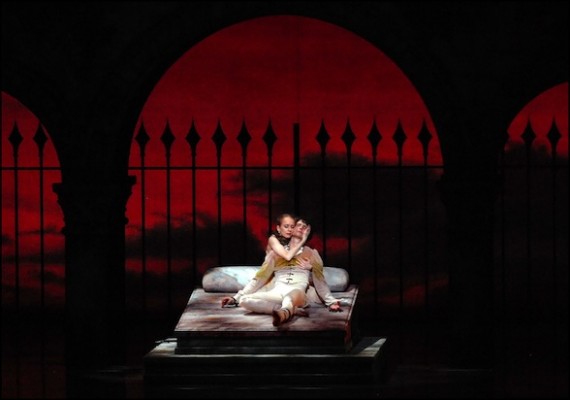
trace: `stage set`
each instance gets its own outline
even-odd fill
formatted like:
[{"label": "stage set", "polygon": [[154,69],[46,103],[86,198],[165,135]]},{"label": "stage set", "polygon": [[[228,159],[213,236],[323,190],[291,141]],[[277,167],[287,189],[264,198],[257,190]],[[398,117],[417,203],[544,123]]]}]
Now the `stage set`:
[{"label": "stage set", "polygon": [[228,396],[252,398],[304,396],[350,397],[355,398],[378,397],[381,383],[384,379],[385,348],[387,337],[361,337],[357,324],[357,308],[358,286],[350,283],[347,271],[336,267],[325,267],[325,278],[333,295],[341,300],[342,312],[330,312],[324,304],[312,301],[307,309],[309,316],[295,316],[289,321],[277,327],[273,326],[271,315],[256,314],[239,307],[221,307],[221,299],[226,296],[232,296],[252,278],[259,267],[253,266],[222,266],[209,269],[202,278],[202,286],[194,290],[172,334],[144,357],[144,374],[145,392],[148,397]]}]

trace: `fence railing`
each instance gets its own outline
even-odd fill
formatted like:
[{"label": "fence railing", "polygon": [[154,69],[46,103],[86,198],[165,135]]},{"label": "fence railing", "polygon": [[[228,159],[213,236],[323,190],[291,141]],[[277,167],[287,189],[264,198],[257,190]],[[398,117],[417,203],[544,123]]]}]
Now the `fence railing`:
[{"label": "fence railing", "polygon": [[[432,136],[424,124],[419,132],[407,134],[399,122],[393,133],[381,135],[375,123],[368,132],[356,134],[348,121],[339,139],[344,145],[344,151],[326,149],[331,137],[323,122],[317,132],[304,132],[299,123],[293,123],[291,131],[276,134],[271,123],[255,138],[244,123],[233,139],[224,131],[220,121],[210,138],[199,133],[193,120],[185,136],[179,132],[175,135],[167,122],[162,132],[150,136],[142,122],[134,138],[131,157],[138,157],[137,166],[131,161],[130,172],[138,177],[139,191],[135,191],[128,214],[132,229],[141,233],[129,245],[130,269],[143,277],[140,289],[142,308],[147,309],[160,302],[161,293],[169,293],[163,305],[170,310],[174,301],[184,303],[193,286],[199,285],[202,273],[210,266],[224,264],[260,264],[267,235],[274,225],[274,217],[281,212],[294,212],[308,217],[313,224],[314,244],[322,254],[325,264],[341,266],[349,271],[352,279],[367,287],[364,301],[377,312],[381,307],[390,314],[399,309],[430,308],[431,298],[442,298],[445,285],[443,210],[435,190],[435,182],[443,172],[441,163],[429,163]],[[273,162],[275,142],[288,135],[293,148],[279,150],[292,153],[291,160],[277,164]],[[209,138],[215,146],[215,156],[198,166],[199,145]],[[265,143],[265,155],[256,154],[256,163],[248,164],[250,142],[257,140]],[[422,151],[404,162],[407,142],[417,141]],[[369,141],[369,154],[353,153],[352,144],[357,140]],[[379,153],[380,141],[393,141],[396,155]],[[317,142],[321,152],[307,152],[303,146],[312,140]],[[148,201],[162,195],[163,202],[153,211],[149,210]],[[162,232],[165,238],[158,249],[156,240],[149,249],[149,236],[160,237]],[[174,145],[185,146],[186,153],[178,151],[178,160],[173,160]],[[147,157],[151,143],[155,163],[148,166]],[[178,288],[174,288],[175,282],[187,282]],[[209,201],[200,200],[210,192]],[[167,279],[157,278],[162,272]],[[240,146],[231,146],[232,139]],[[166,212],[157,218],[161,209]],[[263,157],[266,165],[258,160]]]},{"label": "fence railing", "polygon": [[[20,309],[20,307],[44,310],[50,308],[59,308],[63,304],[64,292],[64,241],[60,231],[63,224],[63,218],[54,193],[49,191],[52,184],[61,180],[60,170],[54,150],[43,127],[39,124],[35,132],[29,131],[24,137],[15,123],[9,134],[2,137],[3,145],[11,150],[11,159],[3,151],[2,164],[2,296],[2,307]],[[46,152],[49,160],[46,166]]]},{"label": "fence railing", "polygon": [[498,304],[503,318],[528,319],[555,317],[567,312],[568,274],[568,166],[567,152],[559,157],[559,142],[562,136],[554,120],[547,132],[536,132],[529,121],[521,135],[510,140],[505,136],[505,146],[499,162],[503,183],[496,209],[495,260]]},{"label": "fence railing", "polygon": [[[443,303],[447,285],[444,210],[435,187],[443,165],[427,161],[434,145],[426,128],[409,135],[399,123],[394,132],[381,134],[374,123],[368,132],[353,132],[349,122],[339,139],[345,148],[327,149],[331,136],[323,123],[317,132],[304,132],[300,124],[292,124],[292,131],[275,133],[270,123],[261,135],[252,135],[244,123],[235,136],[230,138],[219,123],[211,138],[200,134],[193,122],[184,138],[167,125],[163,132],[148,134],[142,124],[134,138],[130,171],[139,182],[128,205],[127,248],[127,301],[129,307],[146,312],[166,310],[176,313],[207,267],[219,264],[258,264],[262,258],[264,243],[277,213],[290,210],[309,217],[315,229],[311,244],[320,251],[327,265],[343,266],[361,286],[363,304],[377,316],[429,315]],[[504,319],[531,311],[535,316],[567,313],[568,159],[557,154],[559,133],[554,123],[542,142],[550,147],[536,146],[536,134],[529,125],[522,136],[522,145],[511,144],[501,155],[500,168],[504,180],[496,210],[495,255],[498,299]],[[2,307],[60,307],[64,302],[63,218],[54,194],[46,188],[61,179],[57,159],[51,155],[46,163],[46,146],[52,146],[42,126],[22,134],[17,125],[1,140],[12,151],[2,158]],[[274,163],[274,144],[287,136],[292,137],[291,161]],[[423,150],[416,163],[403,163],[409,142],[418,140]],[[198,163],[201,143],[212,140],[216,150],[215,157]],[[378,150],[382,141],[394,141],[397,162]],[[255,163],[250,163],[250,142],[262,140],[266,154],[255,154]],[[351,151],[356,140],[369,142],[369,154]],[[305,143],[316,140],[321,152],[306,152]],[[232,161],[223,163],[222,153]],[[152,151],[152,165],[146,161]]]}]

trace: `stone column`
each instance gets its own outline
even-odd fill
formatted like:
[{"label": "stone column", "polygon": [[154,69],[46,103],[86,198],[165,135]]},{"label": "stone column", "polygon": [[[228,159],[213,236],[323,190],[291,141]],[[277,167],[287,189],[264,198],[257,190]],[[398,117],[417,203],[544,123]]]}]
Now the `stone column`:
[{"label": "stone column", "polygon": [[64,214],[65,226],[63,230],[65,236],[66,322],[66,363],[68,368],[84,367],[95,368],[110,365],[124,365],[125,352],[125,245],[126,203],[131,193],[132,186],[135,182],[135,177],[129,176],[126,180],[113,182],[82,181],[58,183],[53,186]]},{"label": "stone column", "polygon": [[442,177],[439,186],[447,214],[448,232],[449,304],[452,343],[450,343],[452,361],[456,366],[490,368],[494,361],[494,276],[493,253],[493,222],[494,206],[497,196],[497,177],[492,175],[478,174],[466,174],[464,169],[461,174],[454,176],[447,174]]}]

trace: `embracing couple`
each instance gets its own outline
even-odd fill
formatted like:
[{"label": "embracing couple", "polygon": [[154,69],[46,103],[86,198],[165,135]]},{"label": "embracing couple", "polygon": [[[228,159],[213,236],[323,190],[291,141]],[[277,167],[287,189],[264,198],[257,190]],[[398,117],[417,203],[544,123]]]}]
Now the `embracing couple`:
[{"label": "embracing couple", "polygon": [[[311,248],[305,244],[310,235],[311,227],[305,219],[296,217],[286,212],[277,218],[276,231],[269,237],[266,249],[266,256],[261,267],[252,280],[241,290],[231,297],[224,297],[221,302],[223,307],[232,305],[241,307],[255,313],[269,314],[273,316],[273,325],[278,326],[291,320],[294,315],[309,316],[305,310],[309,303],[307,293],[311,282],[315,289],[319,300],[323,303],[333,312],[341,312],[340,301],[333,296],[324,278],[324,267],[323,262],[317,250]],[[259,290],[272,281],[273,287],[268,290]]]}]

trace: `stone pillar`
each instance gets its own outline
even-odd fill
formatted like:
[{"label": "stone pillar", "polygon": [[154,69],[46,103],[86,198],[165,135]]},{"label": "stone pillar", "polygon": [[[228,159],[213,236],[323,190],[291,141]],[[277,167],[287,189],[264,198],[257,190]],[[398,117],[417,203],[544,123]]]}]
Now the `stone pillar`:
[{"label": "stone pillar", "polygon": [[98,368],[110,365],[125,365],[125,225],[127,221],[125,216],[126,204],[136,177],[129,176],[126,181],[112,182],[65,182],[54,184],[53,188],[58,196],[58,201],[63,210],[65,225],[63,232],[65,236],[66,322],[66,364],[68,369],[80,368]]},{"label": "stone pillar", "polygon": [[493,222],[494,206],[497,196],[497,177],[477,173],[452,176],[446,173],[439,183],[442,199],[446,207],[448,230],[448,246],[449,290],[451,333],[450,353],[452,357],[452,361],[456,366],[484,368],[491,367],[494,361],[494,303]]}]

